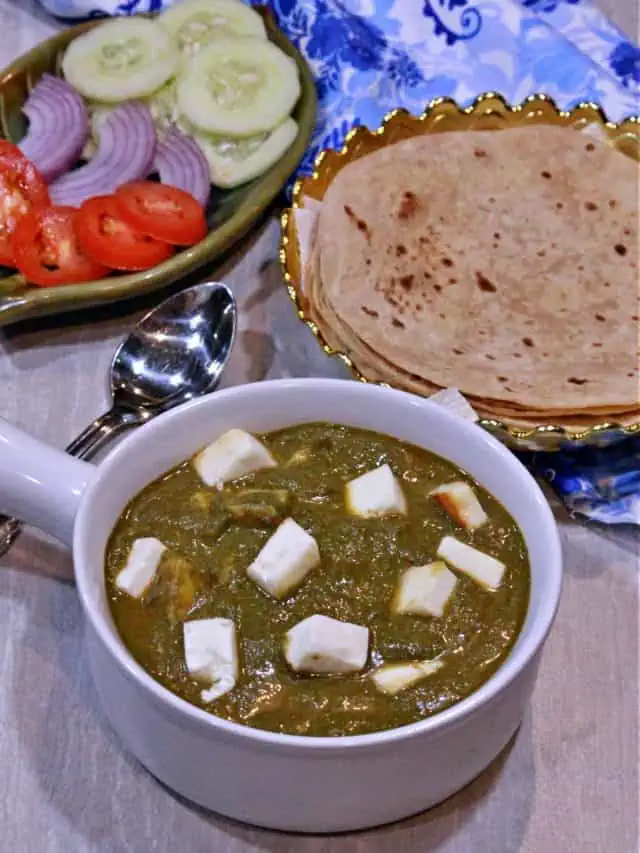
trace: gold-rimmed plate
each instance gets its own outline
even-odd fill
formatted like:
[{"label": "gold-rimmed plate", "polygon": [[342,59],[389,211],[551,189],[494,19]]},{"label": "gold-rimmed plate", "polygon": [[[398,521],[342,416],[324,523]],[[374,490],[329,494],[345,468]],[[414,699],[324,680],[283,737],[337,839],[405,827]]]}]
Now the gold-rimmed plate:
[{"label": "gold-rimmed plate", "polygon": [[[267,172],[244,185],[231,190],[214,189],[207,213],[209,233],[199,244],[179,252],[174,257],[144,272],[109,276],[98,281],[44,288],[28,286],[19,274],[0,268],[0,326],[24,319],[86,308],[114,302],[153,291],[168,285],[216,259],[240,240],[274,200],[294,171],[308,144],[315,121],[316,98],[314,82],[308,65],[294,46],[278,28],[273,17],[266,7],[256,7],[263,16],[269,39],[296,62],[300,74],[301,96],[292,114],[298,125],[298,134],[288,150]],[[103,22],[95,20],[66,29],[57,35],[39,44],[0,73],[0,137],[18,141],[24,135],[26,123],[20,108],[43,73],[59,74],[62,55],[72,40]]]},{"label": "gold-rimmed plate", "polygon": [[[298,181],[294,188],[291,208],[282,214],[280,258],[287,287],[300,318],[311,330],[326,353],[342,360],[360,381],[370,381],[360,371],[356,362],[350,356],[331,347],[310,318],[306,298],[302,288],[301,261],[294,211],[322,200],[329,186],[339,171],[348,164],[381,148],[418,135],[448,131],[495,130],[534,124],[546,124],[584,128],[589,125],[595,125],[615,149],[640,161],[640,118],[634,117],[617,124],[608,122],[599,107],[593,104],[581,104],[569,112],[559,110],[551,98],[540,94],[532,96],[518,106],[510,106],[495,92],[480,96],[469,108],[461,108],[451,99],[439,99],[432,102],[421,116],[414,116],[401,109],[389,114],[375,132],[359,126],[349,133],[341,150],[326,150],[320,153],[315,161],[313,174]],[[550,450],[587,445],[605,446],[629,435],[640,434],[640,415],[637,420],[624,424],[608,421],[575,428],[551,423],[543,423],[527,429],[504,418],[498,419],[482,418],[481,424],[508,444],[519,449]]]}]

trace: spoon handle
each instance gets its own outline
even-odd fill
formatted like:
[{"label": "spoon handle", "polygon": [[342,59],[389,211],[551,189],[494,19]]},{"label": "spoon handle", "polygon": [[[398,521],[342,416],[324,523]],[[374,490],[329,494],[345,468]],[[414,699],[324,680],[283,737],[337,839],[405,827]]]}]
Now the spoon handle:
[{"label": "spoon handle", "polygon": [[141,423],[143,418],[139,412],[128,411],[114,407],[85,428],[82,433],[67,446],[66,452],[73,456],[87,461],[95,457],[105,444],[125,428]]},{"label": "spoon handle", "polygon": [[[66,447],[66,452],[75,457],[86,460],[92,459],[108,441],[125,428],[140,423],[144,418],[137,412],[125,411],[117,407],[113,408],[98,418],[92,423],[73,441]],[[22,522],[16,519],[0,515],[0,557],[4,556],[18,538],[22,530]]]}]

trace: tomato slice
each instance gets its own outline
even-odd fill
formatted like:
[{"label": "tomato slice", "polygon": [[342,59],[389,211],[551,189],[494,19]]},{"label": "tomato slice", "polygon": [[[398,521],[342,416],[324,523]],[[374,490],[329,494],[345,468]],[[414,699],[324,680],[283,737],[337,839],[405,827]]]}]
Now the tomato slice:
[{"label": "tomato slice", "polygon": [[195,244],[206,236],[208,230],[204,209],[196,199],[187,192],[164,184],[147,181],[142,181],[124,185],[116,190],[116,199],[122,218],[139,231],[155,238],[175,245],[186,246]]},{"label": "tomato slice", "polygon": [[130,271],[147,269],[169,258],[173,253],[173,248],[167,243],[141,233],[123,220],[115,196],[97,196],[84,202],[79,210],[75,223],[76,234],[80,244],[91,258],[114,269]]},{"label": "tomato slice", "polygon": [[22,153],[16,145],[5,140],[0,140],[0,265],[15,266],[12,244],[12,236],[20,219],[30,211],[50,205],[49,194],[45,183],[35,167]]},{"label": "tomato slice", "polygon": [[108,267],[96,262],[86,255],[78,244],[74,229],[74,221],[78,211],[74,208],[53,206],[30,211],[20,219],[13,234],[12,243],[16,266],[21,274],[30,282],[39,286],[51,286],[89,281],[103,277],[110,271]]}]

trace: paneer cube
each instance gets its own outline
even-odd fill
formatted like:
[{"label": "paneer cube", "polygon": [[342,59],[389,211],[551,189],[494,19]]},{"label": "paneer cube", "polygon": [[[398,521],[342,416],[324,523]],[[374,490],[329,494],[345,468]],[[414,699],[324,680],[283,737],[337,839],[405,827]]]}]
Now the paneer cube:
[{"label": "paneer cube", "polygon": [[437,556],[444,560],[458,570],[466,574],[479,584],[489,590],[494,590],[498,588],[502,580],[506,567],[502,562],[467,544],[463,543],[451,536],[445,536],[438,545]]},{"label": "paneer cube", "polygon": [[324,674],[340,674],[358,672],[364,668],[368,655],[369,631],[367,627],[345,622],[320,614],[316,614],[301,621],[286,633],[284,652],[289,666],[296,672]]},{"label": "paneer cube", "polygon": [[212,686],[200,693],[204,702],[211,702],[232,690],[237,681],[239,670],[238,653],[234,620],[224,618],[209,618],[184,622],[183,629],[186,669],[194,678]]},{"label": "paneer cube", "polygon": [[121,590],[136,598],[141,597],[154,578],[166,547],[161,541],[154,537],[143,537],[135,540],[129,553],[126,565],[118,574],[115,581],[116,586]]},{"label": "paneer cube", "polygon": [[292,519],[288,517],[277,529],[263,547],[256,558],[247,569],[247,575],[267,593],[278,599],[282,599],[302,582],[306,575],[320,563],[320,554],[316,540]]},{"label": "paneer cube", "polygon": [[401,691],[409,688],[441,669],[444,663],[438,660],[417,661],[387,664],[380,667],[371,674],[372,679],[379,690],[390,695],[394,695]]},{"label": "paneer cube", "polygon": [[455,481],[438,487],[430,493],[453,519],[462,526],[471,530],[476,529],[481,526],[487,521],[488,517],[474,491],[468,483],[461,481]]},{"label": "paneer cube", "polygon": [[231,429],[195,456],[194,465],[199,475],[206,485],[219,487],[226,483],[243,477],[260,470],[274,467],[278,464],[269,451],[260,441],[250,434],[240,429]]},{"label": "paneer cube", "polygon": [[426,565],[413,567],[409,569],[401,576],[398,588],[392,604],[392,610],[397,613],[441,617],[447,603],[453,594],[457,581],[455,574],[449,570],[444,562],[436,561]]},{"label": "paneer cube", "polygon": [[362,517],[376,517],[391,514],[405,514],[407,510],[406,500],[399,482],[394,475],[389,465],[385,465],[364,474],[347,483],[345,493],[347,509],[353,514]]}]

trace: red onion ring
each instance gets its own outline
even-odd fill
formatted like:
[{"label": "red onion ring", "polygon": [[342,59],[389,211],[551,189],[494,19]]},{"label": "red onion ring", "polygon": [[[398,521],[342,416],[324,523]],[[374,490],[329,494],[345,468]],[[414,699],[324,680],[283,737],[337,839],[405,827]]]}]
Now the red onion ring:
[{"label": "red onion ring", "polygon": [[112,193],[122,184],[144,178],[149,174],[156,150],[156,136],[154,124],[149,109],[139,102],[127,102],[116,107],[105,120],[99,132],[98,151],[90,163],[59,178],[49,188],[53,204],[79,207],[88,198]]},{"label": "red onion ring", "polygon": [[162,183],[181,189],[191,194],[204,208],[208,204],[211,190],[210,172],[206,158],[197,142],[184,134],[173,126],[163,138],[158,141],[152,171],[157,172]]},{"label": "red onion ring", "polygon": [[50,182],[66,172],[76,163],[89,133],[89,120],[84,100],[74,88],[64,80],[45,73],[34,88],[21,110],[29,120],[29,125],[26,135],[19,144],[20,150],[36,167],[46,182]]}]

